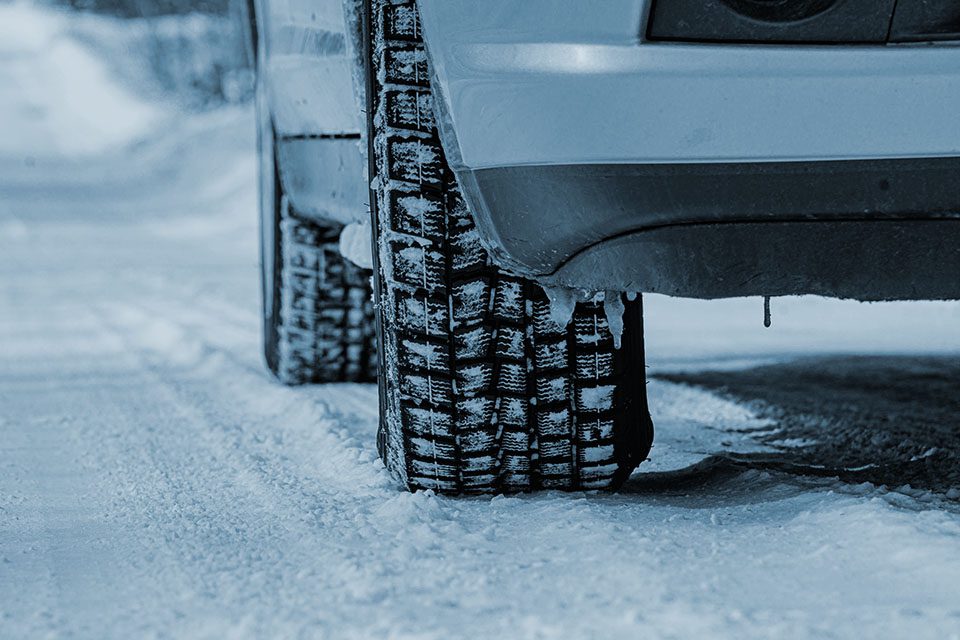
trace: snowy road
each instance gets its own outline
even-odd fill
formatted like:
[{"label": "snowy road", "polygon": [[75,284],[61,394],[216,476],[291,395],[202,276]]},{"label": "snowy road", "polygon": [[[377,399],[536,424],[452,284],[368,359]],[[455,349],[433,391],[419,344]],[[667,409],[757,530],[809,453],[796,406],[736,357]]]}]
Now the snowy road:
[{"label": "snowy road", "polygon": [[[363,384],[287,389],[267,378],[259,354],[252,114],[243,109],[182,118],[152,113],[132,146],[67,145],[82,154],[63,155],[53,100],[24,106],[15,82],[32,57],[0,52],[0,181],[0,638],[691,638],[960,638],[960,515],[955,458],[931,452],[943,472],[939,485],[909,471],[883,479],[891,488],[919,479],[915,488],[890,489],[815,467],[808,450],[841,420],[846,440],[870,451],[873,422],[869,395],[828,395],[830,383],[807,377],[799,388],[787,354],[810,349],[850,352],[890,352],[893,334],[900,349],[936,352],[960,343],[956,305],[915,305],[905,314],[892,307],[783,302],[774,332],[758,332],[759,306],[736,301],[711,307],[655,299],[648,304],[653,366],[745,400],[764,400],[752,409],[696,388],[657,379],[649,387],[659,436],[650,461],[620,495],[561,494],[457,500],[397,491],[375,456],[376,389]],[[955,360],[941,359],[919,372],[941,381],[942,403],[905,427],[919,448],[935,433],[960,433]],[[35,150],[22,140],[19,117],[49,134]],[[866,319],[874,331],[851,331],[842,318]],[[849,375],[870,381],[882,365],[866,365]],[[723,366],[739,369],[731,378],[695,371]],[[756,362],[776,365],[758,375],[748,371]],[[757,391],[757,376],[774,391]],[[834,413],[829,404],[860,409]]]}]

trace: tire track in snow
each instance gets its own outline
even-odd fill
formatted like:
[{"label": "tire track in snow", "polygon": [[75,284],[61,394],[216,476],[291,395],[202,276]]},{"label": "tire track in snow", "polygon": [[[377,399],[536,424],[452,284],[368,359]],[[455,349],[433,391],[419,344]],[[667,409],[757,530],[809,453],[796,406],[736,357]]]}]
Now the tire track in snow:
[{"label": "tire track in snow", "polygon": [[[182,360],[170,367],[143,346],[142,338],[133,337],[132,343],[162,393],[171,395],[178,412],[191,416],[190,429],[179,434],[167,433],[163,442],[150,443],[148,450],[155,451],[165,443],[183,448],[188,442],[201,451],[190,455],[191,471],[202,478],[210,476],[202,466],[212,467],[216,476],[231,477],[231,491],[242,491],[242,496],[229,497],[205,490],[210,505],[197,504],[198,516],[217,522],[222,510],[236,500],[257,502],[256,519],[262,523],[255,531],[263,540],[254,548],[272,552],[269,567],[259,566],[257,554],[247,556],[225,579],[234,591],[262,620],[270,617],[262,607],[267,604],[275,617],[285,618],[291,629],[301,630],[312,625],[328,626],[337,609],[310,615],[310,602],[326,600],[335,606],[340,598],[364,600],[379,589],[364,571],[365,553],[355,544],[337,544],[337,539],[349,539],[356,530],[370,530],[356,519],[357,503],[362,500],[365,483],[383,491],[389,486],[386,475],[375,468],[374,457],[368,456],[369,473],[350,446],[341,445],[338,432],[329,430],[329,420],[313,407],[304,407],[292,391],[278,387],[263,388],[263,377],[248,374],[218,353],[206,353],[197,360],[192,371],[184,372]],[[290,468],[291,447],[313,452],[318,478],[298,473],[305,464]],[[324,466],[340,456],[351,473],[322,474]],[[245,402],[242,395],[251,393],[251,386],[260,396],[269,398],[267,404]],[[243,532],[246,518],[224,522],[232,531]],[[246,574],[262,572],[265,585],[249,584]],[[144,320],[149,331],[148,315],[127,315],[127,321]],[[130,325],[117,327],[130,339]],[[200,566],[199,573],[209,573],[212,567]],[[302,438],[304,432],[313,432],[317,437]],[[224,380],[227,388],[210,383]],[[196,543],[202,551],[206,542]],[[225,541],[213,539],[210,545]]]}]

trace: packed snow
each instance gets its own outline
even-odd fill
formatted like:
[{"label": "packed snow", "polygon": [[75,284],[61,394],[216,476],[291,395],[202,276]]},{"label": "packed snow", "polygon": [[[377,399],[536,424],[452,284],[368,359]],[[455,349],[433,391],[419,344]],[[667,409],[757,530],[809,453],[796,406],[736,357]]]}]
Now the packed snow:
[{"label": "packed snow", "polygon": [[[651,459],[620,494],[557,494],[461,499],[398,490],[375,454],[378,392],[372,384],[285,388],[269,378],[261,361],[253,116],[248,108],[185,116],[140,103],[76,43],[57,36],[64,17],[17,5],[0,5],[0,466],[0,637],[7,638],[622,638],[960,638],[960,509],[954,496],[733,467],[718,469],[709,462],[722,452],[763,451],[753,436],[773,427],[749,408],[694,388],[655,380],[648,386],[658,434]],[[774,300],[774,328],[763,330],[761,300],[694,302],[645,298],[651,365],[654,369],[741,368],[800,352],[943,351],[960,344],[960,308],[953,304],[870,305],[812,300]],[[121,97],[111,111],[78,115],[79,105],[97,106],[106,96]],[[77,64],[86,84],[63,100],[72,67],[56,66]]]},{"label": "packed snow", "polygon": [[372,226],[369,218],[361,222],[352,223],[345,226],[340,235],[340,253],[354,264],[360,267],[368,269],[373,269],[372,240]]}]

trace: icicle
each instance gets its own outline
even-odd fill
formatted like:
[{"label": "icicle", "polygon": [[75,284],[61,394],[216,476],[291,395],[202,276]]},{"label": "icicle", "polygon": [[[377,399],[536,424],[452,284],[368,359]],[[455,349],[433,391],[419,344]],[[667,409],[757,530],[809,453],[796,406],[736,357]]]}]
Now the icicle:
[{"label": "icicle", "polygon": [[566,328],[573,316],[577,302],[582,299],[582,295],[575,290],[562,287],[548,287],[544,286],[543,289],[550,303],[550,316],[552,321],[561,329]]},{"label": "icicle", "polygon": [[771,309],[771,296],[764,296],[764,328],[770,328],[772,324]]},{"label": "icicle", "polygon": [[624,318],[625,306],[623,301],[623,297],[620,292],[608,291],[604,294],[604,310],[608,325],[614,341],[615,348],[620,349],[622,342],[622,338],[624,327]]}]

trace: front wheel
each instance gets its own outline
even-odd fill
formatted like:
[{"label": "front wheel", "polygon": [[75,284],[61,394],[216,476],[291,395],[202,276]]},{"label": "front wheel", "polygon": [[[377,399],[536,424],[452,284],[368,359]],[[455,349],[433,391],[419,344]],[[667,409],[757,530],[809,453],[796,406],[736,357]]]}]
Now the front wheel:
[{"label": "front wheel", "polygon": [[622,349],[617,349],[601,302],[578,303],[570,323],[561,327],[551,319],[549,300],[537,284],[502,272],[491,263],[444,156],[433,117],[426,62],[415,2],[367,0],[367,24],[369,145],[378,264],[376,269],[381,353],[381,400],[380,453],[391,473],[410,489],[430,489],[446,493],[485,493],[542,489],[599,489],[619,486],[650,450],[653,431],[646,400],[641,301],[627,302]]}]

